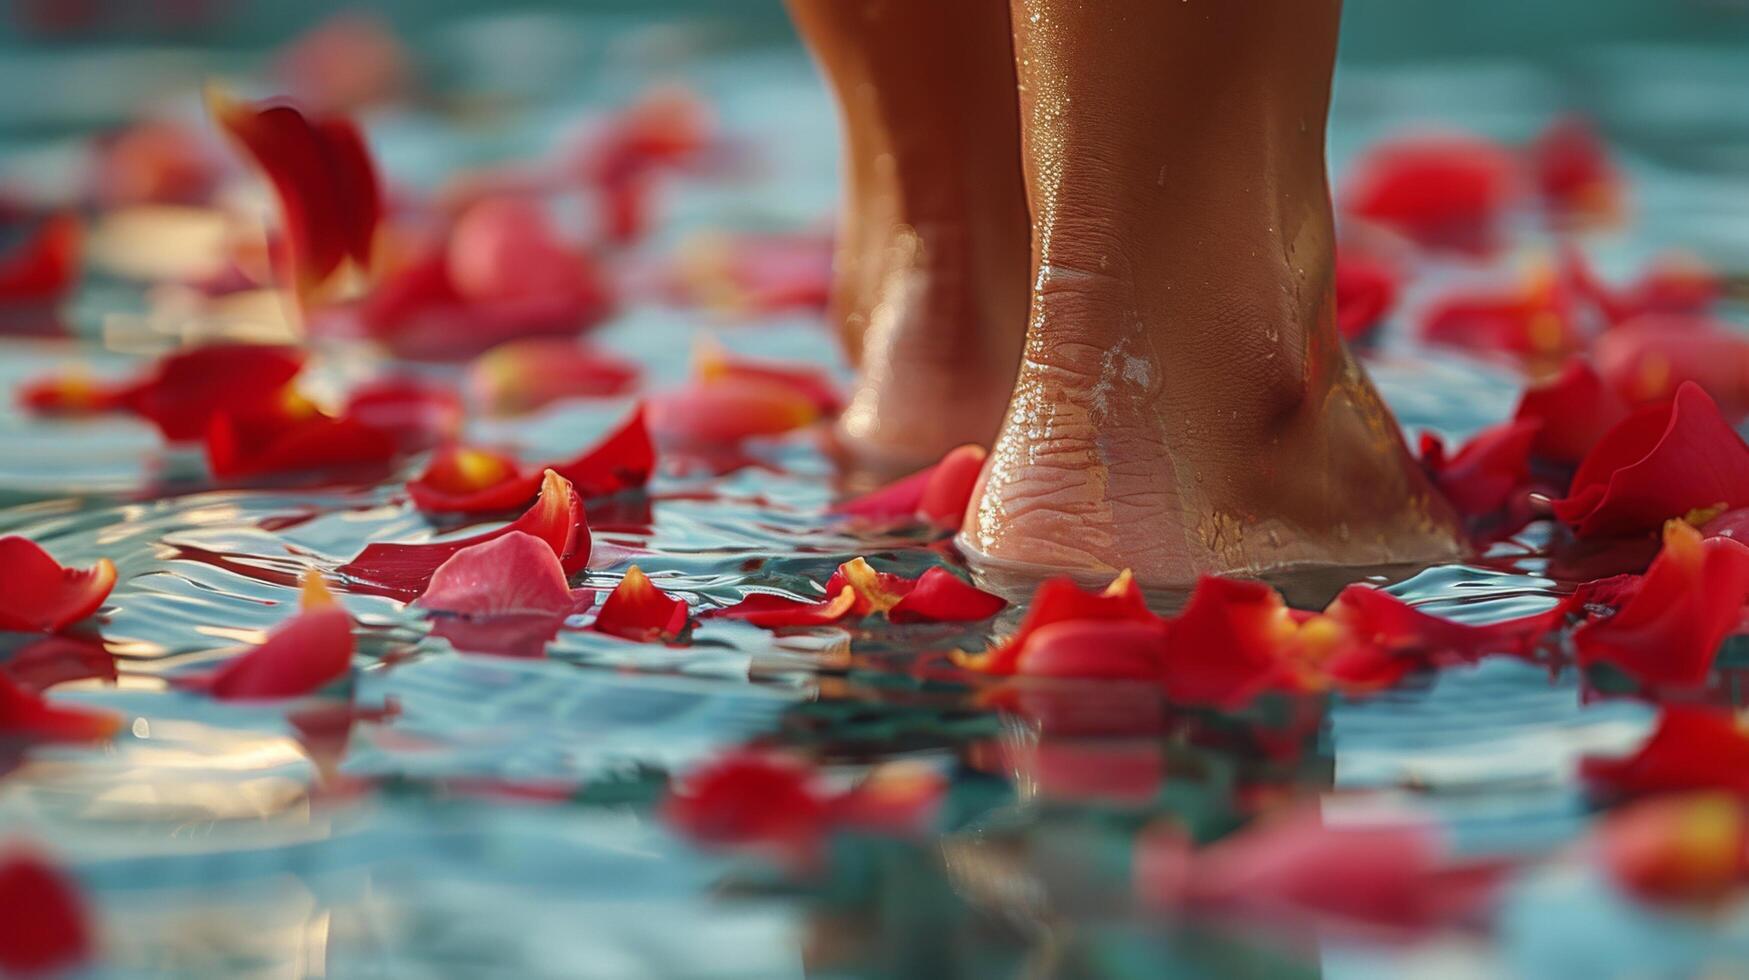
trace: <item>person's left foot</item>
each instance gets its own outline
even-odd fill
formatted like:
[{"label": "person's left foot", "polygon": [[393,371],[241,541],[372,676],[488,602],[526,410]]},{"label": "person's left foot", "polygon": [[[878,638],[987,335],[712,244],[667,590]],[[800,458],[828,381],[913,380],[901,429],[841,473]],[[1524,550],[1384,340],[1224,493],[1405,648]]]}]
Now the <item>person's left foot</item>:
[{"label": "person's left foot", "polygon": [[835,0],[789,0],[790,10],[832,85],[841,108],[846,162],[845,199],[830,317],[840,326],[859,377],[836,434],[845,453],[870,470],[914,470],[962,443],[989,444],[1000,425],[1019,362],[1026,313],[1030,229],[1021,171],[1016,81],[1006,0],[884,0],[878,4]]}]

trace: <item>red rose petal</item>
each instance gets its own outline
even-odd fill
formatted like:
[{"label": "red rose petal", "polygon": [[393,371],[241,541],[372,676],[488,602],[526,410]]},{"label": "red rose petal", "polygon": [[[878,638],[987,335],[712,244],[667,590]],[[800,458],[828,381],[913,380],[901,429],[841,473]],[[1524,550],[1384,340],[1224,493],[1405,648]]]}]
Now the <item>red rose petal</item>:
[{"label": "red rose petal", "polygon": [[1598,276],[1583,252],[1573,245],[1561,250],[1562,273],[1577,297],[1595,308],[1606,328],[1646,315],[1705,316],[1724,294],[1725,286],[1718,274],[1698,259],[1678,253],[1658,257],[1632,283],[1619,287],[1610,286]]},{"label": "red rose petal", "polygon": [[514,531],[456,552],[437,568],[416,605],[428,610],[476,618],[526,614],[569,615],[593,597],[588,590],[571,591],[557,555],[547,542],[521,531]]},{"label": "red rose petal", "polygon": [[18,536],[0,537],[0,630],[31,632],[57,632],[92,615],[99,609],[113,588],[116,580],[116,569],[108,559],[100,559],[89,569],[82,570],[64,567],[33,541]]},{"label": "red rose petal", "polygon": [[974,491],[981,476],[988,454],[984,447],[976,445],[965,445],[949,451],[933,471],[931,478],[925,485],[917,510],[918,515],[928,522],[940,528],[956,529],[963,523]]},{"label": "red rose petal", "polygon": [[472,537],[415,544],[372,543],[337,571],[357,583],[411,599],[425,591],[434,572],[453,555],[462,550],[520,530],[545,541],[558,557],[567,574],[585,566],[592,545],[581,501],[567,481],[549,470],[544,477],[540,494],[534,506],[514,522],[499,529]]},{"label": "red rose petal", "polygon": [[1468,624],[1430,615],[1387,591],[1358,583],[1345,588],[1326,610],[1324,615],[1347,631],[1350,643],[1432,666],[1472,663],[1488,653],[1528,657],[1547,634],[1558,626],[1566,611],[1558,606],[1544,612],[1488,624]]},{"label": "red rose petal", "polygon": [[1516,421],[1535,423],[1539,426],[1531,450],[1536,457],[1556,463],[1578,464],[1608,430],[1626,416],[1628,408],[1585,361],[1574,359],[1552,381],[1530,387],[1522,395],[1514,416]]},{"label": "red rose petal", "polygon": [[934,466],[853,499],[839,503],[832,508],[833,513],[868,520],[888,520],[920,518],[939,527],[957,528],[961,523],[987,456],[987,450],[978,445],[966,445],[951,450]]},{"label": "red rose petal", "polygon": [[1592,795],[1615,799],[1676,792],[1722,790],[1749,799],[1749,737],[1729,713],[1704,708],[1672,705],[1664,708],[1653,732],[1633,753],[1622,757],[1588,756],[1581,761],[1580,775]]},{"label": "red rose petal", "polygon": [[983,654],[959,658],[964,665],[989,673],[1003,675],[1016,673],[1019,660],[1032,636],[1042,628],[1056,623],[1085,620],[1157,624],[1161,620],[1148,609],[1143,594],[1130,575],[1126,573],[1119,576],[1103,593],[1084,592],[1071,579],[1064,577],[1050,579],[1039,586],[1025,615],[1015,633],[998,646]]},{"label": "red rose petal", "polygon": [[233,479],[376,466],[388,463],[400,453],[392,435],[352,418],[327,416],[310,407],[294,406],[291,410],[279,409],[247,413],[219,413],[210,421],[204,446],[210,470],[217,479]]},{"label": "red rose petal", "polygon": [[353,649],[352,619],[345,609],[338,605],[314,571],[305,575],[300,612],[274,630],[263,643],[234,657],[199,684],[212,696],[221,700],[269,700],[299,697],[313,693],[350,672]]},{"label": "red rose petal", "polygon": [[354,320],[338,320],[383,344],[399,357],[430,360],[454,360],[471,358],[506,343],[532,337],[571,337],[603,321],[613,310],[615,301],[606,283],[579,252],[566,260],[575,264],[571,282],[563,288],[520,292],[487,278],[472,288],[485,290],[481,295],[466,295],[452,279],[449,249],[427,247],[387,274],[359,306]]},{"label": "red rose petal", "polygon": [[531,338],[502,344],[481,355],[469,368],[467,387],[471,395],[488,413],[509,415],[525,413],[566,398],[610,397],[626,394],[636,387],[640,374],[637,364],[588,348],[568,338]]},{"label": "red rose petal", "polygon": [[1503,147],[1479,138],[1460,135],[1432,135],[1397,139],[1373,147],[1352,165],[1340,199],[1346,212],[1394,229],[1425,247],[1485,254],[1496,246],[1500,219],[1515,193],[1517,163]]},{"label": "red rose petal", "polygon": [[42,858],[15,846],[0,855],[0,908],[7,912],[0,916],[0,973],[17,977],[59,975],[88,963],[93,958],[93,941],[85,904],[74,882]]},{"label": "red rose petal", "polygon": [[352,111],[398,98],[413,80],[409,55],[389,25],[372,14],[350,11],[334,15],[292,41],[276,60],[275,73],[297,96],[327,111]]},{"label": "red rose petal", "polygon": [[498,198],[476,202],[458,220],[449,239],[447,256],[449,278],[460,297],[475,302],[514,301],[529,295],[586,297],[592,302],[606,292],[599,273],[587,255],[565,244],[541,207],[527,198]]},{"label": "red rose petal", "polygon": [[846,586],[824,599],[811,602],[773,594],[757,593],[747,595],[733,606],[710,611],[706,616],[739,620],[766,629],[821,626],[835,624],[853,615],[858,599],[855,589]]},{"label": "red rose petal", "polygon": [[[502,453],[465,447],[449,447],[435,454],[425,470],[407,484],[408,493],[420,509],[430,513],[484,513],[512,509],[534,498],[541,483],[536,471],[524,471],[516,460]],[[644,486],[655,468],[655,451],[640,406],[621,426],[571,460],[548,463],[539,469],[553,471],[571,483],[580,496],[587,498],[603,497]]]},{"label": "red rose petal", "polygon": [[813,366],[750,358],[734,354],[707,338],[701,338],[695,345],[693,359],[693,375],[696,380],[708,384],[731,379],[743,379],[786,387],[812,404],[820,415],[835,415],[843,408],[843,399],[838,386],[827,372]]},{"label": "red rose petal", "polygon": [[292,281],[298,296],[309,296],[320,290],[348,260],[368,270],[376,231],[382,215],[380,184],[368,150],[356,127],[345,118],[334,117],[312,120],[290,105],[265,103],[252,105],[233,101],[213,88],[208,91],[209,112],[272,184],[281,207],[292,268]]},{"label": "red rose petal", "polygon": [[1716,404],[1698,385],[1682,384],[1671,403],[1638,409],[1607,432],[1582,462],[1564,499],[1553,501],[1554,513],[1583,537],[1641,534],[1656,530],[1667,520],[1700,509],[1722,506],[1732,508],[1749,504],[1749,447],[1722,416]]},{"label": "red rose petal", "polygon": [[690,93],[680,89],[662,89],[648,93],[614,119],[578,153],[577,168],[582,179],[595,191],[604,220],[604,234],[615,244],[629,244],[643,237],[648,231],[652,179],[658,172],[685,165],[701,155],[713,142],[715,122],[708,108]]},{"label": "red rose petal", "polygon": [[1503,290],[1464,289],[1446,294],[1424,308],[1420,325],[1421,336],[1429,342],[1461,348],[1483,354],[1504,354],[1523,361],[1535,362],[1563,358],[1584,348],[1585,340],[1574,322],[1572,299],[1567,288],[1553,277],[1538,274],[1522,284]]},{"label": "red rose petal", "polygon": [[1236,707],[1266,689],[1293,686],[1280,652],[1281,627],[1291,621],[1281,596],[1263,583],[1205,575],[1198,581],[1181,615],[1166,620],[1160,680],[1169,697],[1176,702]]},{"label": "red rose petal", "polygon": [[1572,637],[1579,664],[1586,666],[1607,662],[1641,683],[1653,686],[1691,687],[1703,684],[1708,677],[1720,643],[1740,625],[1744,601],[1749,598],[1749,546],[1723,537],[1703,539],[1699,531],[1678,520],[1666,524],[1663,548],[1643,578],[1639,586],[1613,616],[1580,624]]},{"label": "red rose petal", "polygon": [[735,443],[749,438],[775,436],[812,424],[821,417],[817,404],[788,384],[745,377],[733,377],[707,383],[696,382],[653,396],[648,403],[650,429],[660,439],[682,445],[715,445]]},{"label": "red rose petal", "polygon": [[640,404],[626,422],[572,460],[550,463],[548,467],[573,483],[579,494],[586,498],[604,497],[646,485],[656,466],[656,451],[647,425],[644,407]]},{"label": "red rose petal", "polygon": [[1512,495],[1530,484],[1530,458],[1533,445],[1540,431],[1540,423],[1535,420],[1504,423],[1481,430],[1448,458],[1438,437],[1428,432],[1421,437],[1421,462],[1436,486],[1460,514],[1467,518],[1482,518],[1501,514]]},{"label": "red rose petal", "polygon": [[1705,317],[1653,315],[1634,318],[1602,335],[1593,349],[1599,372],[1616,392],[1633,405],[1658,402],[1670,397],[1679,385],[1692,381],[1706,390],[1726,415],[1737,419],[1749,412],[1749,338],[1724,324]]},{"label": "red rose petal", "polygon": [[71,215],[57,215],[42,222],[26,241],[0,256],[0,303],[43,303],[58,299],[70,291],[79,276],[83,237],[78,219]]},{"label": "red rose petal", "polygon": [[417,452],[455,438],[461,431],[465,413],[461,398],[452,387],[413,377],[389,377],[362,385],[349,394],[342,416],[389,435],[401,452]]},{"label": "red rose petal", "polygon": [[40,693],[62,683],[84,680],[97,680],[113,684],[117,679],[116,659],[101,639],[73,636],[47,636],[21,646],[0,667],[0,671],[25,688]]},{"label": "red rose petal", "polygon": [[747,847],[766,851],[801,863],[813,858],[829,827],[832,799],[807,764],[773,753],[737,750],[701,765],[673,783],[660,811],[665,822],[690,840],[707,847]]},{"label": "red rose petal", "polygon": [[1529,160],[1533,177],[1545,207],[1557,217],[1587,223],[1609,223],[1622,215],[1623,182],[1603,142],[1589,123],[1582,118],[1570,117],[1554,121],[1529,147]]},{"label": "red rose petal", "polygon": [[98,139],[94,145],[91,187],[92,196],[111,209],[143,204],[196,204],[205,201],[218,180],[219,166],[197,134],[171,121],[143,121]]},{"label": "red rose petal", "polygon": [[670,277],[673,291],[686,301],[748,315],[767,315],[795,310],[824,311],[831,295],[833,242],[829,234],[800,233],[796,234],[701,234],[683,243]]},{"label": "red rose petal", "polygon": [[524,505],[539,492],[542,477],[536,473],[522,471],[518,462],[510,456],[488,450],[464,447],[447,447],[434,454],[424,471],[406,485],[408,494],[419,509],[428,513],[487,513],[508,510]]},{"label": "red rose petal", "polygon": [[1014,672],[1020,676],[1098,680],[1156,680],[1160,675],[1164,655],[1165,627],[1159,623],[1101,620],[1069,620],[1041,626],[1033,632],[1015,660]]},{"label": "red rose petal", "polygon": [[975,588],[944,568],[935,567],[927,570],[910,590],[885,613],[893,623],[932,622],[974,622],[994,616],[1008,605],[1002,598]]},{"label": "red rose petal", "polygon": [[295,348],[247,344],[218,344],[198,347],[166,356],[121,398],[127,408],[157,425],[167,440],[182,441],[203,438],[213,417],[222,412],[247,412],[276,402],[303,367],[305,355]]},{"label": "red rose petal", "polygon": [[685,631],[689,610],[685,601],[667,595],[655,587],[646,575],[635,565],[629,568],[619,584],[605,601],[591,627],[595,631],[642,642],[676,638]]},{"label": "red rose petal", "polygon": [[304,353],[293,348],[250,344],[214,344],[171,353],[152,365],[137,380],[114,383],[96,382],[78,374],[38,379],[21,390],[20,403],[36,412],[84,412],[127,410],[155,424],[169,441],[183,441],[203,438],[213,416],[219,412],[254,410],[277,402],[304,364]]},{"label": "red rose petal", "polygon": [[1305,916],[1360,927],[1418,931],[1468,920],[1480,914],[1493,896],[1503,868],[1496,864],[1456,861],[1450,855],[1436,826],[1418,823],[1339,825],[1326,823],[1315,811],[1305,811],[1254,825],[1192,857],[1188,873],[1161,876],[1157,860],[1173,856],[1148,845],[1137,855],[1143,872],[1137,874],[1145,895],[1174,904],[1184,902],[1201,909],[1262,918]]},{"label": "red rose petal", "polygon": [[1637,897],[1655,901],[1713,902],[1727,897],[1744,881],[1744,852],[1749,843],[1749,818],[1738,800],[1726,794],[1702,793],[1658,797],[1637,801],[1606,814],[1591,838],[1599,861],[1620,886]]}]

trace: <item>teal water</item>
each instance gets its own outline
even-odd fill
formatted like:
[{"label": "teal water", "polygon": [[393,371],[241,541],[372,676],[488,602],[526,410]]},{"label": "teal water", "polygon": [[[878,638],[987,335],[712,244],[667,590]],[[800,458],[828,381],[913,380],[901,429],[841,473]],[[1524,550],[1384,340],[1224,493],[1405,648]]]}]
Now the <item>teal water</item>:
[{"label": "teal water", "polygon": [[[542,660],[459,654],[393,600],[345,596],[363,631],[350,699],[361,710],[394,703],[393,717],[358,722],[343,746],[300,740],[280,708],[221,704],[168,688],[163,679],[282,622],[296,603],[283,573],[342,563],[364,543],[431,533],[397,494],[399,483],[321,491],[205,487],[198,460],[164,453],[151,431],[131,423],[26,421],[7,408],[0,425],[0,533],[27,534],[73,565],[109,556],[121,579],[103,615],[75,632],[118,658],[120,683],[72,682],[59,695],[126,713],[132,727],[105,749],[34,749],[0,780],[0,828],[41,844],[69,867],[94,901],[107,976],[555,977],[1012,976],[1680,976],[1708,967],[1749,970],[1749,918],[1730,909],[1706,920],[1637,909],[1561,851],[1585,830],[1587,810],[1573,776],[1578,755],[1633,745],[1649,714],[1632,703],[1582,703],[1574,677],[1502,662],[1451,672],[1361,704],[1312,702],[1294,765],[1270,764],[1241,738],[1192,742],[1176,721],[1145,734],[1063,743],[985,707],[966,684],[913,669],[925,652],[973,646],[1009,625],[814,631],[787,637],[708,621],[687,648],[638,645],[590,633],[563,631]],[[658,257],[697,228],[791,228],[819,223],[833,208],[835,152],[831,109],[795,48],[741,43],[731,31],[545,16],[485,17],[432,30],[420,46],[456,91],[501,92],[510,108],[479,118],[408,109],[368,120],[386,170],[412,185],[431,185],[460,165],[539,151],[583,108],[613,104],[652,80],[681,77],[707,96],[759,164],[734,177],[682,181],[647,252]],[[1284,947],[1262,933],[1207,929],[1139,914],[1125,901],[1127,851],[1145,812],[1173,812],[1199,827],[1222,828],[1239,785],[1285,790],[1337,812],[1403,808],[1435,816],[1466,852],[1539,858],[1511,887],[1488,933],[1441,936],[1414,945]],[[1596,243],[1605,271],[1626,271],[1659,246],[1684,245],[1729,270],[1749,266],[1747,62],[1730,55],[1648,46],[1595,47],[1557,72],[1516,62],[1343,69],[1332,150],[1338,167],[1369,139],[1427,117],[1517,141],[1579,93],[1623,148],[1640,218],[1631,235]],[[590,509],[600,558],[585,582],[607,589],[631,560],[699,607],[733,602],[748,586],[800,594],[855,554],[913,574],[942,557],[910,541],[858,539],[830,529],[822,511],[836,494],[831,466],[806,438],[756,448],[764,463],[721,478],[660,472],[646,497]],[[846,778],[881,760],[912,759],[950,778],[945,833],[928,841],[840,840],[820,882],[790,884],[755,863],[699,854],[652,817],[664,775],[753,740],[803,749]],[[1518,382],[1490,367],[1417,347],[1396,322],[1368,364],[1406,428],[1460,436],[1509,412]],[[684,377],[691,336],[707,330],[736,350],[841,365],[830,337],[805,316],[746,322],[650,304],[630,307],[597,338],[646,365],[653,386]],[[76,341],[0,341],[0,388],[78,357],[119,368],[139,332],[137,287],[96,277],[70,307]],[[1487,621],[1547,606],[1555,586],[1534,559],[1431,569],[1393,588],[1449,616]],[[1092,760],[1132,759],[1167,773],[1145,807],[1086,801],[1026,762],[1050,749]],[[590,402],[474,429],[480,439],[521,445],[529,458],[570,453],[604,431],[630,403]],[[98,74],[174,94],[202,72],[247,69],[245,56],[119,48],[83,55]],[[13,178],[52,187],[76,148],[75,135],[30,125],[4,161]],[[57,120],[92,123],[125,116],[138,100],[113,86],[83,85]],[[361,373],[354,352],[325,351],[316,370],[336,379]],[[16,655],[31,638],[0,636],[0,657]],[[193,118],[193,99],[166,96]]]}]

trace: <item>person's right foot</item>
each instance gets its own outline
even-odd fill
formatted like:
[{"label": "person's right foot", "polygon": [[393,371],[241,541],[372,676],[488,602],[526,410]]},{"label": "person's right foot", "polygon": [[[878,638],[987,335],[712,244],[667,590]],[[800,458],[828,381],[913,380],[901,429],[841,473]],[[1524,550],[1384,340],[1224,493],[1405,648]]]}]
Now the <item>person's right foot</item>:
[{"label": "person's right foot", "polygon": [[1305,565],[1381,565],[1446,559],[1459,553],[1452,515],[1407,453],[1394,419],[1340,342],[1334,326],[1332,218],[1323,164],[1323,130],[1339,3],[1335,0],[1260,0],[1245,3],[1187,4],[1142,0],[1014,0],[1024,148],[1034,222],[1035,285],[1024,359],[1012,403],[960,539],[973,557],[1046,570],[1114,572],[1127,567],[1150,586],[1186,586],[1202,573],[1256,573]]},{"label": "person's right foot", "polygon": [[876,468],[913,469],[964,443],[990,444],[999,427],[1018,367],[1026,317],[1029,225],[1020,165],[1017,93],[1006,0],[885,0],[881,3],[789,0],[793,17],[818,57],[838,98],[844,125],[847,181],[831,316],[841,328],[859,377],[837,431],[848,454]]}]

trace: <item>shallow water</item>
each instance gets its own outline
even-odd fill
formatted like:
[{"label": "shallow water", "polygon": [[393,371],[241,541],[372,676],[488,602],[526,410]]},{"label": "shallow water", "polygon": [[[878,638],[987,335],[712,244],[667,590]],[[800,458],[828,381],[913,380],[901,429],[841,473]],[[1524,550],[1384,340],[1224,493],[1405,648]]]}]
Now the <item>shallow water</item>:
[{"label": "shallow water", "polygon": [[[120,683],[65,683],[59,696],[117,709],[136,720],[103,750],[34,749],[0,783],[0,825],[46,845],[90,891],[98,910],[107,975],[564,976],[1017,975],[1402,975],[1665,975],[1749,960],[1741,915],[1702,921],[1636,910],[1576,862],[1557,860],[1521,876],[1489,935],[1456,935],[1407,946],[1328,942],[1314,949],[1137,915],[1124,901],[1128,848],[1148,806],[1211,832],[1229,824],[1238,787],[1320,798],[1332,814],[1407,807],[1437,817],[1465,852],[1555,855],[1583,831],[1587,810],[1573,777],[1578,755],[1633,745],[1650,716],[1631,702],[1582,703],[1574,677],[1505,661],[1447,673],[1365,702],[1267,706],[1256,723],[1295,733],[1291,764],[1265,757],[1230,721],[1166,712],[1149,696],[1107,692],[1099,716],[1159,718],[1136,735],[1064,738],[999,714],[923,652],[972,647],[1008,625],[815,630],[787,637],[707,620],[688,647],[641,645],[580,631],[562,631],[541,660],[459,654],[392,599],[344,596],[365,630],[349,697],[360,710],[395,704],[393,717],[360,719],[344,742],[298,737],[282,708],[220,704],[165,684],[226,646],[256,640],[296,606],[289,573],[342,563],[367,540],[403,540],[432,530],[397,494],[400,481],[340,490],[208,488],[197,460],[163,453],[150,430],[124,422],[28,422],[7,409],[0,425],[0,532],[29,535],[70,565],[111,557],[121,580],[102,616],[73,634],[119,658]],[[560,119],[674,71],[706,92],[761,166],[737,179],[688,182],[672,197],[655,255],[696,227],[799,227],[828,215],[834,198],[832,114],[798,51],[734,45],[718,34],[568,20],[502,18],[446,28],[425,41],[470,86],[482,39],[532,31],[601,52],[589,70],[534,65],[503,88],[548,96],[481,127],[412,111],[371,121],[386,169],[415,183],[435,180],[460,163],[537,149]],[[1685,244],[1730,269],[1749,263],[1748,197],[1726,169],[1749,133],[1749,64],[1710,61],[1667,91],[1607,85],[1624,65],[1646,78],[1689,52],[1601,49],[1560,77],[1517,65],[1345,70],[1335,116],[1336,165],[1369,139],[1426,115],[1509,139],[1536,131],[1576,79],[1603,79],[1588,107],[1623,138],[1642,217],[1633,237],[1601,243],[1605,271],[1624,269],[1660,245]],[[827,527],[834,471],[808,438],[756,447],[763,463],[718,479],[661,472],[644,498],[590,508],[599,552],[586,584],[606,589],[631,560],[698,607],[731,603],[748,587],[802,595],[850,556],[912,574],[945,557],[912,541],[857,539]],[[946,834],[931,842],[838,841],[822,881],[788,885],[758,864],[700,855],[652,818],[663,775],[745,741],[803,747],[846,776],[879,759],[913,759],[951,777]],[[1396,326],[1368,363],[1406,428],[1462,435],[1507,413],[1517,386],[1508,374],[1413,346]],[[690,336],[709,329],[736,350],[838,363],[830,338],[806,317],[741,323],[698,312],[641,305],[601,331],[602,344],[641,359],[655,384],[683,377]],[[1557,588],[1536,562],[1501,560],[1427,570],[1391,588],[1454,618],[1489,621],[1546,607]],[[624,412],[625,403],[595,402],[475,430],[538,457],[584,446]],[[75,302],[70,324],[96,364],[125,363],[110,350],[140,301],[128,285],[99,278]],[[45,371],[76,352],[60,342],[8,338],[0,348],[0,387]],[[1097,790],[1106,772],[1145,774],[1146,808]],[[14,156],[13,168],[47,173],[68,145],[51,137]],[[351,355],[332,353],[320,370],[349,376]],[[1,637],[0,657],[24,651],[32,637]]]}]

